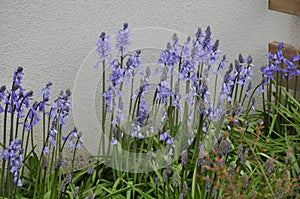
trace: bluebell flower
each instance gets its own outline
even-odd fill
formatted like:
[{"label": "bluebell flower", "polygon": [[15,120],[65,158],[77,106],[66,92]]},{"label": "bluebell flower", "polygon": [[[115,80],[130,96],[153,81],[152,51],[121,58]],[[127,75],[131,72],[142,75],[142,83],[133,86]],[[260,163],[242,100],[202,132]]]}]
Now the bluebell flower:
[{"label": "bluebell flower", "polygon": [[181,110],[181,107],[179,102],[181,98],[181,97],[178,93],[176,94],[174,93],[172,97],[172,106],[176,108],[177,110]]},{"label": "bluebell flower", "polygon": [[203,40],[203,44],[202,44],[204,49],[208,49],[211,48],[211,32],[210,27],[209,25],[205,31],[205,35]]},{"label": "bluebell flower", "polygon": [[173,95],[173,94],[166,80],[161,80],[156,89],[156,100],[160,100],[162,104],[166,104],[168,100],[169,97]]},{"label": "bluebell flower", "polygon": [[219,65],[219,69],[224,69],[226,66],[226,64],[228,61],[225,54],[224,56],[223,54],[223,57]]},{"label": "bluebell flower", "polygon": [[51,151],[50,150],[48,146],[45,146],[43,150],[44,155],[45,154],[47,154]]},{"label": "bluebell flower", "polygon": [[124,74],[124,78],[126,85],[130,86],[131,84],[132,79],[134,78],[135,72],[136,70],[136,73],[142,73],[142,72],[139,68],[142,64],[139,54],[142,52],[139,50],[137,50],[135,54],[131,54],[126,63],[127,68],[125,70]]},{"label": "bluebell flower", "polygon": [[111,86],[102,94],[104,95],[102,95],[105,100],[104,102],[106,105],[110,105],[114,96],[114,88],[115,87]]},{"label": "bluebell flower", "polygon": [[51,128],[50,126],[49,137],[49,141],[52,147],[55,147],[56,145],[56,139],[55,137],[57,133],[58,135],[58,132],[55,128],[55,123],[52,123]]},{"label": "bluebell flower", "polygon": [[198,148],[199,148],[198,156],[197,159],[196,164],[198,167],[203,165],[204,162],[203,162],[205,154],[205,148],[202,142],[200,140],[199,144]]},{"label": "bluebell flower", "polygon": [[268,158],[266,162],[265,168],[267,175],[270,175],[274,169],[274,161],[275,161],[273,157],[269,158]]},{"label": "bluebell flower", "polygon": [[300,61],[300,55],[296,55],[295,57],[295,55],[291,55],[290,58],[291,61],[295,63],[299,61]]},{"label": "bluebell flower", "polygon": [[206,80],[203,80],[202,83],[199,88],[198,93],[198,97],[203,99],[204,102],[207,102],[207,98],[209,95],[209,90]]},{"label": "bluebell flower", "polygon": [[203,36],[204,38],[204,33],[203,35],[201,28],[199,27],[196,33],[195,32],[196,40],[200,40]]},{"label": "bluebell flower", "polygon": [[181,56],[182,50],[182,46],[178,44],[179,39],[175,33],[174,33],[172,37],[172,51],[179,57]]},{"label": "bluebell flower", "polygon": [[118,141],[115,137],[112,137],[112,143],[113,145],[117,145]]},{"label": "bluebell flower", "polygon": [[141,51],[139,50],[137,50],[136,49],[135,54],[131,54],[126,63],[126,66],[131,69],[134,69],[142,65],[141,58],[140,60],[140,55]]},{"label": "bluebell flower", "polygon": [[203,132],[207,133],[209,128],[209,120],[207,117],[204,121],[204,124],[202,130]]},{"label": "bluebell flower", "polygon": [[[4,99],[5,99],[5,96],[6,86],[1,86],[0,89],[0,102]],[[0,113],[4,111],[3,107],[2,107],[0,103],[0,112]]]},{"label": "bluebell flower", "polygon": [[279,51],[283,49],[284,47],[283,41],[282,43],[281,41],[278,45],[278,49]]},{"label": "bluebell flower", "polygon": [[71,94],[70,90],[66,90],[66,91],[65,95],[64,92],[61,92],[57,99],[53,102],[50,114],[51,121],[57,120],[59,125],[61,125],[63,130],[65,127],[65,122],[68,120],[69,116],[69,112],[72,106],[71,107],[71,102],[69,99],[69,98]]},{"label": "bluebell flower", "polygon": [[21,148],[21,144],[22,144],[21,140],[16,139],[12,141],[9,147],[9,149],[5,149],[2,154],[1,157],[5,159],[7,161],[9,161],[10,171],[13,175],[13,179],[14,183],[16,183],[17,186],[22,186],[22,182],[20,178],[20,171],[23,165],[23,161],[22,157],[23,153],[23,149]]},{"label": "bluebell flower", "polygon": [[232,175],[235,171],[235,164],[236,163],[232,162],[230,164],[229,176],[231,177]]},{"label": "bluebell flower", "polygon": [[[34,102],[28,113],[28,118],[25,122],[25,127],[27,131],[31,130],[33,126],[35,126],[40,120],[40,119],[37,113],[37,109],[39,105],[39,103],[38,102]],[[31,121],[28,121],[28,119],[31,119]]]},{"label": "bluebell flower", "polygon": [[249,178],[247,174],[244,174],[244,181],[243,188],[247,188],[248,184]]},{"label": "bluebell flower", "polygon": [[45,105],[49,105],[47,103],[49,100],[51,96],[51,90],[50,88],[52,84],[51,82],[50,82],[46,84],[45,88],[41,89],[40,94],[40,96],[43,96],[43,100],[39,103],[39,111],[42,112],[45,110]]},{"label": "bluebell flower", "polygon": [[189,81],[192,73],[193,72],[195,68],[194,67],[194,63],[191,61],[186,60],[184,61],[183,62],[180,69],[179,76],[180,79],[185,81]]},{"label": "bluebell flower", "polygon": [[149,115],[146,102],[144,98],[144,92],[142,92],[140,98],[140,102],[138,106],[138,112],[137,116],[136,121],[143,126],[147,125],[146,124],[146,120],[147,120]]},{"label": "bluebell flower", "polygon": [[206,184],[205,182],[205,188],[206,192],[209,192],[210,190],[210,185],[211,187],[210,183],[210,179],[209,175],[206,175],[205,180]]},{"label": "bluebell flower", "polygon": [[191,54],[191,50],[189,46],[190,40],[191,42],[191,38],[189,35],[186,42],[183,46],[181,52],[181,56],[183,59],[187,59],[189,58]]},{"label": "bluebell flower", "polygon": [[[233,89],[235,76],[232,76],[230,73],[230,68],[232,67],[229,67],[229,69],[224,75],[224,77],[222,85],[221,93],[220,97],[221,99],[225,99],[230,102],[232,101],[232,99],[231,94]],[[232,64],[229,65],[232,66]]]},{"label": "bluebell flower", "polygon": [[123,81],[124,71],[124,69],[120,67],[120,65],[118,61],[119,60],[113,60],[111,63],[111,65],[113,68],[111,73],[109,77],[109,81],[111,82],[113,86],[115,86],[119,84]]},{"label": "bluebell flower", "polygon": [[111,51],[111,47],[109,41],[110,40],[109,36],[107,36],[106,37],[105,32],[102,32],[99,39],[97,43],[97,50],[96,50],[97,52],[100,56],[100,61],[103,61]]},{"label": "bluebell flower", "polygon": [[275,65],[271,63],[271,64],[264,66],[260,68],[261,72],[268,78],[270,79],[274,79],[274,78],[273,74],[275,73],[273,72],[277,70],[275,66],[273,66]]},{"label": "bluebell flower", "polygon": [[[21,85],[22,78],[24,74],[23,71],[23,67],[19,66],[21,67],[19,67],[14,71],[13,76],[13,84],[16,85]],[[20,89],[21,90],[23,90],[21,86]]]},{"label": "bluebell flower", "polygon": [[230,152],[231,146],[230,142],[226,140],[222,139],[219,146],[219,150],[220,154],[222,157],[225,156]]},{"label": "bluebell flower", "polygon": [[87,168],[87,171],[88,175],[92,175],[94,171],[94,167],[90,166]]},{"label": "bluebell flower", "polygon": [[70,132],[69,137],[69,147],[72,148],[76,147],[77,149],[81,148],[81,146],[83,142],[81,137],[82,137],[81,133],[79,133],[78,134],[77,129],[76,127]]},{"label": "bluebell flower", "polygon": [[178,63],[181,58],[182,51],[183,47],[178,44],[178,40],[179,40],[176,34],[173,34],[172,39],[172,43],[168,43],[166,48],[160,55],[158,62],[160,64],[164,64],[167,66],[172,67],[177,63]]},{"label": "bluebell flower", "polygon": [[158,140],[162,141],[166,141],[166,144],[171,145],[173,145],[174,141],[173,143],[173,138],[170,136],[169,131],[167,131],[162,134],[160,134],[160,139]]},{"label": "bluebell flower", "polygon": [[128,26],[128,23],[124,23],[123,29],[119,30],[116,34],[116,48],[118,49],[119,55],[120,56],[122,56],[125,55],[123,54],[128,52],[128,46],[130,43],[129,37],[131,36],[130,29]]},{"label": "bluebell flower", "polygon": [[187,165],[188,157],[188,150],[185,149],[182,153],[181,156],[181,163],[182,167],[185,167],[186,163]]},{"label": "bluebell flower", "polygon": [[173,52],[171,51],[165,50],[167,51],[163,51],[160,55],[158,62],[160,64],[165,64],[165,65],[170,67],[175,65],[175,64],[179,62],[180,58],[180,57]]},{"label": "bluebell flower", "polygon": [[296,66],[294,65],[293,61],[289,60],[284,58],[285,59],[283,59],[286,66],[286,68],[281,71],[284,73],[284,77],[288,80],[290,80],[292,76],[298,76],[300,73],[300,72]]},{"label": "bluebell flower", "polygon": [[66,176],[66,185],[70,184],[72,181],[72,176],[71,172],[68,172]]},{"label": "bluebell flower", "polygon": [[[19,67],[14,71],[13,76],[13,82],[11,90],[8,93],[5,98],[5,102],[8,106],[8,112],[11,113],[16,113],[18,118],[24,117],[23,116],[24,110],[24,106],[29,109],[30,103],[29,101],[32,99],[33,91],[25,92],[21,84],[21,82],[23,74],[23,67]],[[3,99],[5,95],[4,92],[3,94],[4,90],[1,95]],[[3,90],[6,87],[2,87]]]},{"label": "bluebell flower", "polygon": [[208,63],[209,66],[217,65],[217,62],[221,53],[220,49],[219,51],[218,48],[219,44],[219,40],[216,40],[215,44],[212,46],[210,54],[210,59]]},{"label": "bluebell flower", "polygon": [[242,158],[243,152],[243,146],[244,145],[240,144],[238,146],[237,156],[238,154],[238,160],[239,162]]}]

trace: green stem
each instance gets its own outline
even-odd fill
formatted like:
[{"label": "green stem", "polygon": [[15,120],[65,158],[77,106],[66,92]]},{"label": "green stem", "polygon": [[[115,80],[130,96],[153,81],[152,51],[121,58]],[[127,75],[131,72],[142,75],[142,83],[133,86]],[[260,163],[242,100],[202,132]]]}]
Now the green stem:
[{"label": "green stem", "polygon": [[[8,104],[6,104],[4,112],[4,116],[3,133],[3,150],[7,149],[6,148],[6,132],[7,120]],[[1,183],[2,181],[1,186],[1,193],[4,197],[5,193],[5,190],[7,182],[5,183],[4,184],[4,180],[6,165],[6,160],[4,159],[2,159],[2,168]]]},{"label": "green stem", "polygon": [[56,199],[57,193],[57,187],[58,181],[57,183],[58,179],[59,169],[55,169],[54,177],[53,180],[51,190],[50,199]]},{"label": "green stem", "polygon": [[[102,124],[102,130],[101,134],[102,138],[101,138],[99,147],[98,152],[98,156],[100,156],[100,152],[101,148],[102,145],[102,154],[105,154],[105,126],[106,116],[107,106],[105,104],[105,99],[102,95]],[[102,81],[102,94],[103,95],[105,91],[106,87],[106,83],[105,85],[106,79],[105,63],[105,59],[103,62]]]},{"label": "green stem", "polygon": [[250,104],[251,106],[252,100],[252,99],[256,91],[261,85],[260,83],[257,87],[256,86],[252,93],[250,97],[248,103],[246,111],[247,109],[247,111],[245,115],[246,120],[247,119],[250,111],[251,109]]}]

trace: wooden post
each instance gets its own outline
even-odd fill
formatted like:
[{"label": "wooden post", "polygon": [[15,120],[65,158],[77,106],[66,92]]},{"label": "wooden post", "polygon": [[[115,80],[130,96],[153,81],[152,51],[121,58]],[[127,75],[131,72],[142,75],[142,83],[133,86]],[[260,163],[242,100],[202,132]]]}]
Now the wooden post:
[{"label": "wooden post", "polygon": [[270,10],[280,11],[281,12],[294,15],[300,16],[300,0],[269,0],[269,6],[268,6]]}]

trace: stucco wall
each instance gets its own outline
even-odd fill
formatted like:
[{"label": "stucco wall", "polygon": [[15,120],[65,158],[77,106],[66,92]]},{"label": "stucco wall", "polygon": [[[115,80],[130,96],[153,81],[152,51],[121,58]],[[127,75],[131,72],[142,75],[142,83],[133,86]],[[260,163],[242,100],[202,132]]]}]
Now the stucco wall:
[{"label": "stucco wall", "polygon": [[[100,33],[104,31],[111,34],[122,27],[123,22],[128,22],[131,28],[162,27],[177,31],[186,35],[192,35],[200,27],[205,28],[210,24],[214,39],[220,39],[220,48],[232,62],[240,52],[245,55],[252,55],[257,72],[261,65],[266,63],[267,44],[271,41],[281,41],[300,46],[300,17],[285,14],[268,10],[267,0],[245,0],[183,1],[179,0],[169,1],[144,0],[134,1],[118,0],[101,1],[26,1],[10,0],[0,2],[0,84],[10,84],[13,70],[20,65],[25,68],[24,85],[36,93],[49,81],[54,82],[52,95],[57,95],[61,89],[73,88],[76,75],[84,59],[94,48]],[[144,35],[136,35],[141,39],[151,37],[146,31]],[[167,41],[161,39],[164,37],[156,37],[164,46]],[[82,117],[89,117],[89,113],[82,110]],[[96,130],[90,125],[86,123],[86,127],[90,127],[90,131]],[[86,135],[87,140],[93,138]]]}]

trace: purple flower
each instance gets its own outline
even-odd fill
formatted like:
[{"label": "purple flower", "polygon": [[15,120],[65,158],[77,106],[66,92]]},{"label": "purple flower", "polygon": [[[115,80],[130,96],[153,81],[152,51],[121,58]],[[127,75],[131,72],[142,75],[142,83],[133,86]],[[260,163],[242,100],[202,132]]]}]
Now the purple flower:
[{"label": "purple flower", "polygon": [[[37,107],[39,106],[38,102],[34,102],[28,113],[28,117],[26,121],[25,122],[25,127],[27,131],[31,130],[31,128],[37,124],[40,120],[37,113]],[[28,121],[28,119],[31,119],[31,121]]]},{"label": "purple flower", "polygon": [[204,38],[204,33],[203,35],[201,28],[199,27],[196,33],[195,32],[196,40],[200,40],[203,36]]},{"label": "purple flower", "polygon": [[162,141],[166,141],[166,144],[171,145],[173,144],[173,138],[170,136],[169,131],[167,131],[162,134],[160,136],[159,140]]},{"label": "purple flower", "polygon": [[224,78],[222,86],[221,97],[223,99],[227,99],[230,103],[232,100],[231,95],[234,84],[234,82],[233,78],[230,74],[229,71],[227,71],[224,76]]},{"label": "purple flower", "polygon": [[135,54],[131,54],[126,63],[127,68],[125,70],[124,75],[124,79],[127,86],[130,86],[131,84],[131,82],[135,75],[135,70],[138,73],[142,74],[142,72],[139,68],[142,64],[141,60],[140,59],[139,54],[142,52],[139,50],[137,50]]},{"label": "purple flower", "polygon": [[92,175],[94,171],[94,167],[90,166],[87,168],[87,171],[88,175]]},{"label": "purple flower", "polygon": [[71,172],[68,172],[66,176],[66,184],[70,184],[72,181],[72,176]]},{"label": "purple flower", "polygon": [[120,56],[122,56],[125,55],[123,54],[128,52],[128,45],[130,44],[129,37],[131,36],[130,29],[128,26],[128,23],[124,23],[123,29],[119,30],[116,34],[116,48],[118,49],[119,55]]},{"label": "purple flower", "polygon": [[235,171],[235,164],[236,163],[232,162],[230,164],[229,176],[231,177],[232,175]]},{"label": "purple flower", "polygon": [[71,94],[70,90],[66,90],[66,93],[61,92],[57,99],[53,102],[51,111],[50,112],[50,116],[52,121],[57,120],[58,124],[62,126],[62,129],[66,128],[65,127],[65,122],[68,120],[69,116],[69,112],[71,108],[71,102],[69,99],[69,98]]},{"label": "purple flower", "polygon": [[[0,89],[0,102],[5,98],[5,96],[6,86],[2,86]],[[0,112],[0,113],[4,111],[3,107],[2,107],[0,103]]]},{"label": "purple flower", "polygon": [[272,158],[268,158],[266,162],[265,169],[267,174],[270,175],[274,169],[274,159]]},{"label": "purple flower", "polygon": [[[182,45],[181,47],[178,43],[179,40],[176,34],[174,34],[172,38],[172,43],[168,43],[166,48],[160,55],[160,57],[158,61],[159,64],[164,64],[167,66],[172,67],[177,63],[178,63],[181,57],[182,49]],[[186,48],[185,50],[187,50]]]},{"label": "purple flower", "polygon": [[23,165],[22,154],[23,156],[23,150],[21,147],[21,140],[16,139],[11,142],[11,143],[8,150],[6,148],[3,152],[1,156],[3,158],[8,161],[9,159],[10,173],[14,174],[13,175],[13,180],[16,184],[18,186],[22,186],[22,182],[20,178],[20,172],[21,168]]},{"label": "purple flower", "polygon": [[278,49],[279,51],[283,49],[284,47],[284,46],[283,42],[282,42],[278,44]]},{"label": "purple flower", "polygon": [[97,52],[100,56],[100,61],[101,61],[105,60],[106,56],[110,53],[111,49],[111,47],[109,43],[109,38],[110,40],[109,36],[107,36],[106,37],[105,32],[102,32],[99,39],[97,43]]},{"label": "purple flower", "polygon": [[211,32],[210,27],[209,25],[205,31],[205,35],[203,41],[203,47],[204,49],[208,49],[211,48]]},{"label": "purple flower", "polygon": [[127,68],[134,69],[142,65],[142,64],[139,54],[140,56],[141,51],[140,50],[136,50],[135,54],[131,54],[126,63]]},{"label": "purple flower", "polygon": [[226,67],[226,63],[229,61],[226,59],[226,55],[223,55],[223,57],[219,65],[219,69],[223,69]]},{"label": "purple flower", "polygon": [[149,115],[146,102],[144,98],[144,92],[143,92],[140,97],[140,102],[138,106],[138,114],[136,120],[140,125],[145,126],[146,124],[146,120],[147,120]]},{"label": "purple flower", "polygon": [[114,96],[114,88],[113,86],[109,86],[111,87],[107,87],[109,88],[104,92],[102,96],[105,100],[105,102],[103,102],[107,105],[110,105]]},{"label": "purple flower", "polygon": [[181,107],[179,102],[181,97],[180,96],[179,94],[173,94],[172,99],[172,106],[178,109],[179,110],[181,110]]},{"label": "purple flower", "polygon": [[[13,77],[13,84],[11,89],[5,99],[5,102],[8,106],[8,112],[11,113],[16,113],[18,117],[19,118],[23,117],[24,110],[24,106],[28,109],[30,105],[29,101],[30,101],[33,94],[33,92],[31,91],[25,93],[25,89],[22,88],[21,82],[23,74],[23,69],[22,67],[18,67],[14,72]],[[1,94],[1,98],[4,98],[5,94],[4,95],[4,90],[1,91],[3,91]],[[6,88],[2,87],[2,89]]]},{"label": "purple flower", "polygon": [[[14,71],[13,78],[13,84],[16,85],[20,85],[21,83],[22,78],[24,74],[23,71],[23,67],[19,66],[21,67],[19,67]],[[22,90],[22,86],[20,89]]]},{"label": "purple flower", "polygon": [[119,63],[118,60],[113,60],[111,63],[111,65],[113,68],[111,73],[109,77],[109,81],[111,82],[113,86],[115,86],[119,84],[123,81],[124,69],[121,68]]},{"label": "purple flower", "polygon": [[[50,88],[52,84],[50,81],[49,83],[47,83],[45,88],[43,88],[40,92],[40,96],[44,96],[43,97],[44,104],[45,103],[49,101],[51,92]],[[41,106],[40,111],[42,111],[45,109],[42,107]]]},{"label": "purple flower", "polygon": [[182,153],[181,156],[181,163],[182,167],[185,167],[186,163],[187,165],[188,157],[188,150],[185,149]]},{"label": "purple flower", "polygon": [[249,81],[245,94],[246,98],[247,97],[249,96],[249,92],[252,88],[252,81]]},{"label": "purple flower", "polygon": [[166,80],[162,80],[158,85],[156,89],[156,98],[157,100],[161,100],[162,105],[163,104],[166,104],[168,99],[168,97],[172,96],[173,94]]},{"label": "purple flower", "polygon": [[179,76],[180,79],[186,81],[190,80],[191,73],[193,72],[195,68],[194,67],[194,63],[192,61],[188,61],[187,60],[183,61],[183,62],[180,69]]},{"label": "purple flower", "polygon": [[293,61],[291,60],[285,59],[284,57],[284,62],[286,66],[286,68],[281,71],[284,72],[284,77],[288,80],[290,80],[292,76],[298,76],[300,73],[300,72],[296,66],[295,66]]},{"label": "purple flower", "polygon": [[219,150],[220,154],[222,157],[225,156],[230,152],[231,146],[230,142],[226,140],[222,139],[222,141],[220,143]]},{"label": "purple flower", "polygon": [[208,174],[205,178],[205,182],[206,182],[205,188],[206,192],[209,192],[210,190],[210,178]]},{"label": "purple flower", "polygon": [[82,143],[82,138],[80,137],[82,137],[81,133],[79,133],[77,132],[77,128],[74,128],[69,134],[68,139],[69,137],[69,147],[72,148],[76,147],[77,149],[81,148],[81,146],[83,142]]},{"label": "purple flower", "polygon": [[244,177],[244,181],[243,188],[246,188],[248,185],[249,178],[247,174],[245,174]]},{"label": "purple flower", "polygon": [[50,151],[49,147],[47,146],[45,146],[43,152],[44,154],[48,154]]},{"label": "purple flower", "polygon": [[205,154],[205,148],[202,142],[200,140],[199,144],[198,149],[199,147],[199,150],[196,164],[198,167],[202,165],[203,163],[204,158]]},{"label": "purple flower", "polygon": [[160,57],[158,61],[159,64],[164,64],[168,66],[174,66],[174,64],[178,63],[178,62],[180,59],[180,57],[173,52],[167,51],[163,51],[160,55]]},{"label": "purple flower", "polygon": [[173,178],[174,176],[173,185],[174,189],[178,188],[178,173],[174,173],[174,174]]},{"label": "purple flower", "polygon": [[112,137],[112,143],[113,145],[117,145],[118,141],[115,137]]}]

